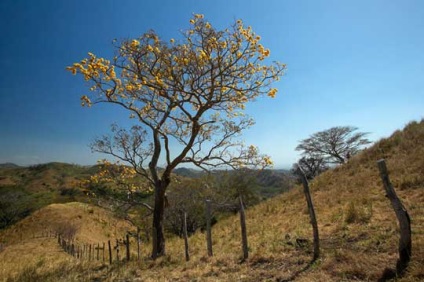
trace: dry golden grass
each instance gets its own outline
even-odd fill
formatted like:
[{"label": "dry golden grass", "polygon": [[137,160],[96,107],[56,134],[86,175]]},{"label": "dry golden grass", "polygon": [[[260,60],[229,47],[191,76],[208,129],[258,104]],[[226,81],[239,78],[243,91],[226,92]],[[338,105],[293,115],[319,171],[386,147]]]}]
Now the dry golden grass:
[{"label": "dry golden grass", "polygon": [[41,236],[48,231],[54,232],[59,228],[64,226],[72,226],[76,227],[75,240],[75,244],[101,243],[123,237],[127,230],[133,229],[127,222],[114,218],[111,213],[100,208],[86,204],[74,202],[65,204],[53,204],[37,211],[33,214],[7,229],[0,232],[0,241],[6,246],[4,251],[0,252],[0,277],[4,279],[15,276],[26,269],[36,266],[37,271],[41,273],[50,273],[63,267],[63,264],[74,264],[76,260],[64,252],[59,246],[56,238],[46,238]]},{"label": "dry golden grass", "polygon": [[[385,158],[392,182],[399,196],[408,210],[412,221],[413,250],[412,259],[406,276],[398,281],[422,281],[424,276],[424,166],[424,121],[409,124],[403,131],[399,131],[351,159],[349,163],[322,174],[310,184],[317,215],[321,240],[321,258],[310,266],[312,246],[296,246],[296,238],[312,239],[312,232],[301,187],[262,203],[246,211],[250,256],[247,261],[242,261],[240,230],[238,215],[221,221],[213,227],[213,240],[214,258],[207,257],[205,234],[199,232],[189,238],[191,258],[189,262],[184,262],[184,245],[182,239],[173,237],[167,238],[167,255],[155,261],[148,260],[150,245],[142,245],[142,260],[119,265],[84,265],[73,259],[65,264],[59,263],[44,271],[32,275],[46,281],[235,281],[377,281],[386,268],[395,268],[397,257],[398,227],[395,215],[385,195],[376,164],[377,159]],[[107,238],[95,234],[99,229],[89,228],[89,222],[96,222],[95,218],[84,213],[88,225],[81,234],[84,240],[98,236],[97,240]],[[17,232],[24,232],[28,222],[14,227]],[[31,269],[20,273],[31,273]]]}]

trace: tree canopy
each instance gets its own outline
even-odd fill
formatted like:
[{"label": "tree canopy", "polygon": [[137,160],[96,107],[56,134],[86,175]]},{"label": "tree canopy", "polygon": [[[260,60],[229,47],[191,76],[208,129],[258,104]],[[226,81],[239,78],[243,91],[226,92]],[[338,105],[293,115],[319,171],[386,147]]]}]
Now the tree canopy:
[{"label": "tree canopy", "polygon": [[[199,14],[195,14],[190,21],[191,28],[181,33],[181,39],[162,40],[154,31],[149,31],[138,38],[113,42],[116,54],[112,60],[97,57],[92,53],[88,53],[88,57],[67,68],[74,74],[80,74],[89,83],[90,93],[81,97],[82,105],[88,107],[101,103],[114,104],[128,111],[129,117],[137,121],[137,125],[128,130],[116,127],[112,129],[114,137],[104,136],[96,140],[92,145],[93,150],[111,155],[132,165],[137,173],[146,178],[154,188],[155,198],[154,226],[157,231],[156,255],[165,254],[162,227],[164,194],[171,180],[171,173],[179,164],[190,163],[203,169],[220,166],[236,168],[248,166],[265,166],[273,164],[268,156],[260,155],[256,146],[246,146],[238,138],[243,130],[253,125],[253,120],[243,112],[247,102],[252,101],[261,96],[275,97],[277,89],[271,87],[272,82],[278,80],[285,69],[285,65],[277,62],[269,62],[270,51],[260,43],[261,38],[253,32],[252,27],[246,27],[241,20],[237,20],[229,29],[217,30]],[[158,169],[159,161],[164,161],[163,170]],[[176,143],[180,147],[171,147]]]},{"label": "tree canopy", "polygon": [[327,164],[343,164],[352,156],[358,153],[363,147],[371,142],[365,137],[368,133],[360,132],[355,132],[359,128],[351,126],[340,126],[338,127],[333,127],[329,129],[312,134],[309,138],[302,140],[296,148],[297,151],[302,151],[302,155],[316,160],[320,158],[324,159]]}]

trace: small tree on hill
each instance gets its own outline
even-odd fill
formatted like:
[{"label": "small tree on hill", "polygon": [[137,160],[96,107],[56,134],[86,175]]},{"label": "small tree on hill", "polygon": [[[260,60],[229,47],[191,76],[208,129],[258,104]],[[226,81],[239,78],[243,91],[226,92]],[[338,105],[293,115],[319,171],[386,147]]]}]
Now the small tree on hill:
[{"label": "small tree on hill", "polygon": [[319,156],[304,156],[296,163],[298,164],[294,164],[292,170],[293,173],[297,174],[297,170],[299,166],[302,170],[305,176],[308,180],[311,180],[329,168],[328,165],[323,157]]},{"label": "small tree on hill", "polygon": [[352,156],[358,153],[363,147],[363,146],[372,143],[364,137],[369,133],[355,132],[358,128],[350,126],[342,126],[340,127],[335,127],[315,133],[308,138],[301,141],[295,150],[302,151],[303,156],[315,156],[323,158],[327,163],[338,164],[343,164]]},{"label": "small tree on hill", "polygon": [[[253,146],[246,147],[236,139],[243,130],[253,125],[253,120],[242,113],[246,103],[262,96],[274,97],[277,90],[271,87],[272,82],[279,79],[286,66],[277,62],[267,64],[265,60],[271,52],[260,44],[260,37],[239,20],[229,28],[221,31],[216,29],[200,15],[195,15],[190,21],[192,27],[182,33],[182,42],[172,39],[168,42],[162,41],[155,32],[151,31],[136,39],[115,43],[116,55],[112,61],[97,57],[93,54],[68,68],[73,74],[81,74],[90,85],[91,95],[85,95],[81,97],[83,107],[103,103],[114,104],[128,111],[130,118],[135,118],[138,124],[129,131],[116,130],[113,137],[104,137],[97,140],[91,148],[95,151],[105,153],[131,164],[136,172],[147,179],[154,190],[153,227],[154,232],[152,258],[166,254],[163,227],[165,200],[165,193],[171,181],[171,173],[179,164],[190,163],[204,169],[223,165],[234,168],[244,165],[267,165],[271,163],[268,157],[259,155],[257,148]],[[159,161],[164,162],[163,169],[158,168]]]}]

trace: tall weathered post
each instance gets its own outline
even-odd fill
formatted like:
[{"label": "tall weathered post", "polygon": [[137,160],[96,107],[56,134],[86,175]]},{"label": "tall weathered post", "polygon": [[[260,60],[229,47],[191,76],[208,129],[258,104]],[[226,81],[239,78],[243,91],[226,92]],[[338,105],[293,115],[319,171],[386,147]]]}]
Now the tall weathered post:
[{"label": "tall weathered post", "polygon": [[297,172],[302,182],[304,188],[304,192],[307,203],[310,218],[310,222],[312,226],[313,230],[314,253],[313,258],[314,261],[319,258],[320,253],[319,240],[319,234],[318,230],[317,221],[311,196],[308,182],[306,177],[303,171],[300,167],[301,166],[297,166]]},{"label": "tall weathered post", "polygon": [[386,160],[382,159],[377,162],[378,166],[385,190],[386,196],[390,201],[395,213],[398,220],[400,229],[399,249],[399,258],[396,267],[396,271],[399,276],[403,275],[410,261],[412,248],[410,217],[406,209],[400,200],[395,191],[390,181],[385,161]]},{"label": "tall weathered post", "polygon": [[108,244],[109,256],[109,263],[112,264],[112,251],[111,244],[110,240],[108,240]]}]

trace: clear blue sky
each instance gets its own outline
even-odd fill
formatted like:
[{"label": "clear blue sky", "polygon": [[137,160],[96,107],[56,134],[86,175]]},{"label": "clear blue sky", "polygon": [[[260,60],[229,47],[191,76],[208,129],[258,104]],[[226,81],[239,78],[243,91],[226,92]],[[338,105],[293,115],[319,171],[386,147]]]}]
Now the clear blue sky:
[{"label": "clear blue sky", "polygon": [[83,58],[90,51],[101,56],[111,56],[111,39],[136,37],[152,28],[164,38],[177,37],[181,29],[188,28],[192,13],[202,13],[215,26],[224,28],[240,18],[262,37],[263,44],[271,50],[271,58],[287,64],[288,70],[282,80],[274,85],[280,90],[276,99],[261,99],[250,105],[247,110],[257,121],[256,125],[244,134],[245,143],[258,145],[262,152],[271,155],[277,167],[289,167],[299,156],[294,150],[298,141],[315,132],[339,125],[352,125],[372,134],[368,135],[373,141],[387,136],[412,120],[419,120],[424,117],[424,1],[418,0],[345,1],[287,0],[262,1],[234,0],[187,1],[163,0],[150,1],[74,0],[70,1],[48,0],[1,0],[0,5],[1,37],[0,54],[0,163],[11,162],[23,165],[56,161],[84,164],[93,164],[102,156],[91,153],[88,145],[95,136],[108,133],[110,124],[115,121],[125,125],[127,116],[112,106],[81,108],[79,97],[88,92],[82,80],[65,71],[65,67]]}]

